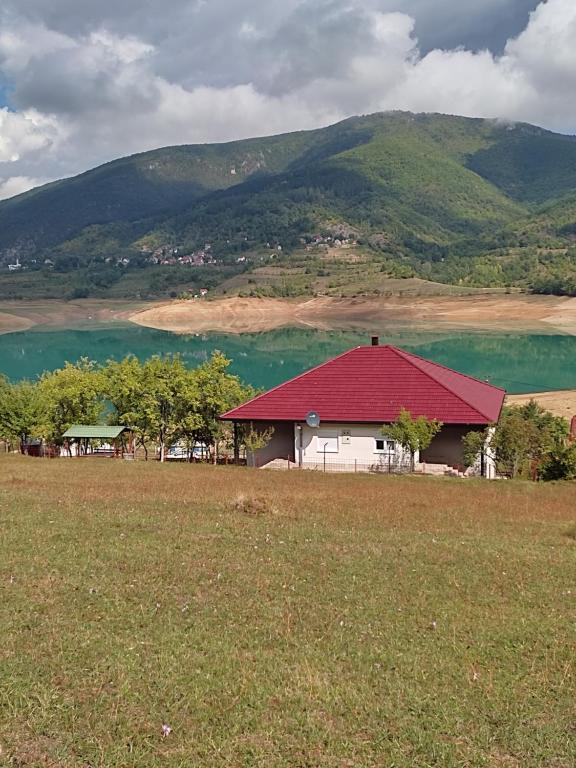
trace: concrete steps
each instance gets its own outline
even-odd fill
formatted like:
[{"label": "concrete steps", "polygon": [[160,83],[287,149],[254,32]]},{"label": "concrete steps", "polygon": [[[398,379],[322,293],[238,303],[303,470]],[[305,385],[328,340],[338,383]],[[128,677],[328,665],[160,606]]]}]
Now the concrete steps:
[{"label": "concrete steps", "polygon": [[279,459],[277,458],[260,467],[260,469],[275,470],[283,470],[294,469],[298,468],[296,463],[289,461],[286,459]]},{"label": "concrete steps", "polygon": [[465,477],[465,474],[460,471],[456,468],[445,464],[433,464],[428,463],[420,465],[420,470],[423,474],[435,476]]}]

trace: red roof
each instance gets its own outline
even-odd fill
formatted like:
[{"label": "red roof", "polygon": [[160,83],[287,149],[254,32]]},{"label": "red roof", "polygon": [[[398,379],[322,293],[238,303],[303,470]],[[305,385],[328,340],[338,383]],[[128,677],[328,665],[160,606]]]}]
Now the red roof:
[{"label": "red roof", "polygon": [[353,349],[259,396],[221,416],[225,420],[248,421],[304,421],[309,411],[316,411],[323,422],[366,423],[389,423],[394,421],[402,408],[408,410],[414,418],[420,416],[439,420],[446,424],[491,424],[499,419],[505,395],[504,390],[424,359],[393,346],[364,346]]}]

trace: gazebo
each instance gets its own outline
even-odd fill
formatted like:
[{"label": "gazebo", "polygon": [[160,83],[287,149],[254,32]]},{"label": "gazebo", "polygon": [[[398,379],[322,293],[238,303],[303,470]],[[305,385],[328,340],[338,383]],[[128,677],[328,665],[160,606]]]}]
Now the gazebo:
[{"label": "gazebo", "polygon": [[[68,444],[68,455],[84,456],[91,455],[114,457],[124,457],[126,453],[133,454],[132,430],[126,426],[116,425],[109,426],[103,425],[73,425],[63,434],[63,438]],[[107,447],[93,449],[90,442],[95,440],[105,441],[112,447]],[[128,434],[128,446],[124,439]],[[75,452],[72,451],[72,446],[76,446]]]}]

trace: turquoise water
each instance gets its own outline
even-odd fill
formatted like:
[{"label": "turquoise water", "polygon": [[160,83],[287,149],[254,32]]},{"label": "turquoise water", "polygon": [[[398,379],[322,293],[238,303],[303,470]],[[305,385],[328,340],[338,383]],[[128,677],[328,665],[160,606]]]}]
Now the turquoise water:
[{"label": "turquoise water", "polygon": [[[32,378],[44,371],[58,368],[66,361],[75,361],[83,356],[102,362],[132,353],[143,359],[158,353],[180,353],[188,366],[195,366],[205,361],[216,348],[233,360],[232,370],[248,382],[258,387],[269,388],[351,347],[368,343],[367,333],[348,331],[319,331],[295,328],[239,336],[218,334],[181,336],[132,325],[120,326],[101,326],[88,330],[34,330],[0,336],[0,371],[12,379]],[[557,335],[538,335],[430,332],[393,329],[380,330],[381,343],[393,343],[415,353],[507,389],[511,393],[576,388],[576,337]]]}]

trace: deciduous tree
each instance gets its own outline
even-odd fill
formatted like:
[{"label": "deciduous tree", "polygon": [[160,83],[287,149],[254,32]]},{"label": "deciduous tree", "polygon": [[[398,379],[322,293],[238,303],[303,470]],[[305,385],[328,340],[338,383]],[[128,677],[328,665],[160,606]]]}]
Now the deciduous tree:
[{"label": "deciduous tree", "polygon": [[42,419],[39,429],[40,435],[52,443],[61,444],[63,434],[74,424],[96,424],[100,422],[104,409],[104,383],[100,368],[93,362],[85,358],[74,364],[68,363],[62,368],[43,375],[38,384],[39,397],[43,400]]},{"label": "deciduous tree", "polygon": [[0,435],[10,441],[15,440],[19,441],[21,451],[25,450],[26,443],[33,437],[37,435],[44,416],[44,401],[38,385],[28,381],[11,384],[5,380],[0,382]]},{"label": "deciduous tree", "polygon": [[553,415],[538,405],[534,400],[525,405],[505,408],[491,441],[491,446],[494,450],[498,471],[513,478],[520,477],[537,479],[540,470],[549,455],[566,444],[568,433],[568,424],[565,419]]},{"label": "deciduous tree", "polygon": [[410,453],[411,472],[415,470],[415,454],[427,449],[435,436],[443,426],[441,422],[421,416],[414,419],[409,411],[402,409],[398,417],[394,423],[383,427],[382,431],[387,437],[396,441],[406,450]]}]

